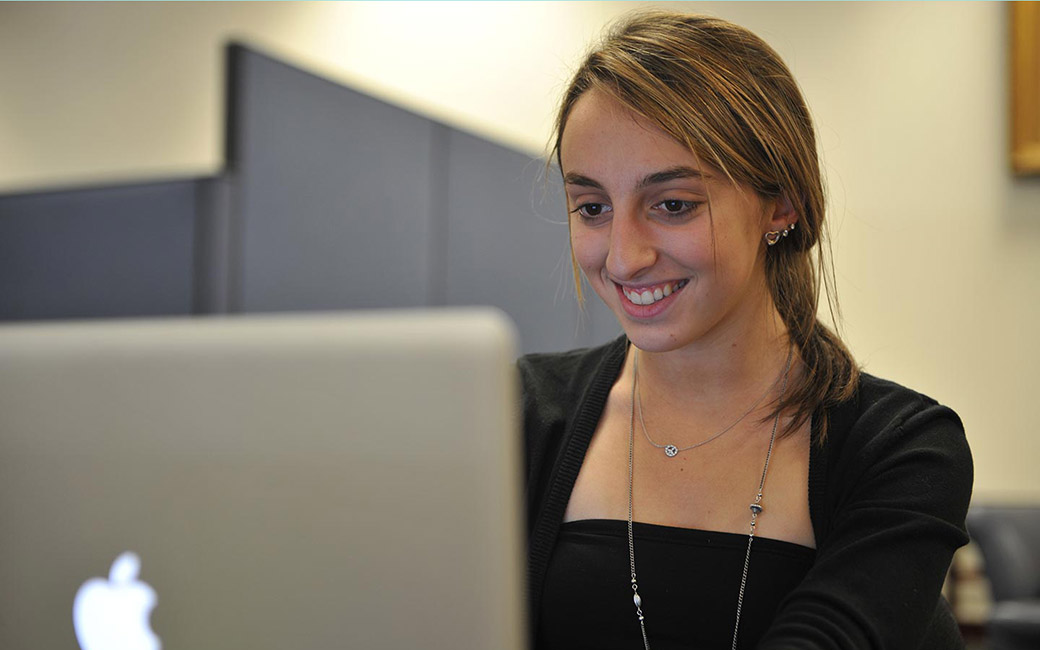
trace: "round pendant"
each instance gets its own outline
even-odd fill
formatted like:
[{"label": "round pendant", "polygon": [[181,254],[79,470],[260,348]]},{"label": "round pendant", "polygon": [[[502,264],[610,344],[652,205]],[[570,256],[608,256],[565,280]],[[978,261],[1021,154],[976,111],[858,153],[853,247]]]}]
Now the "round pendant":
[{"label": "round pendant", "polygon": [[674,445],[668,445],[664,447],[664,453],[669,457],[675,457],[679,452],[678,448]]}]

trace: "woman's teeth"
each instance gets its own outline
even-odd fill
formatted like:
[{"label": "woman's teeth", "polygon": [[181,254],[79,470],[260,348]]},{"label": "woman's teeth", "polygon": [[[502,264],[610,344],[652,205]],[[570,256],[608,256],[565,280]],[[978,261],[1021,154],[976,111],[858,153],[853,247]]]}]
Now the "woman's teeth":
[{"label": "woman's teeth", "polygon": [[682,288],[688,284],[688,280],[682,280],[677,282],[663,285],[649,289],[642,290],[641,292],[622,288],[624,294],[629,301],[637,305],[648,305],[660,300],[668,296]]}]

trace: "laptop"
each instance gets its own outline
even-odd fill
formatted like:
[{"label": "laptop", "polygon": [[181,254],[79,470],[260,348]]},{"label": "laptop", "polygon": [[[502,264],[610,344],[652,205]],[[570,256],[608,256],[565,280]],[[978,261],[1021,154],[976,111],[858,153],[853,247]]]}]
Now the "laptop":
[{"label": "laptop", "polygon": [[478,309],[0,325],[0,648],[90,650],[321,649],[519,649],[526,646],[523,618],[521,504],[515,337],[512,326],[500,312]]}]

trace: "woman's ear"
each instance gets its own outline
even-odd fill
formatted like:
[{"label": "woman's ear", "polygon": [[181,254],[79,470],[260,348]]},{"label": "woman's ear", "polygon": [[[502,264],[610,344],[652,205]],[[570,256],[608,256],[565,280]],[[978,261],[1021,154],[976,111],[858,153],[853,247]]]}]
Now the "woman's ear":
[{"label": "woman's ear", "polygon": [[766,231],[782,231],[790,228],[799,221],[799,216],[786,192],[781,194],[771,201],[771,210],[766,227]]}]

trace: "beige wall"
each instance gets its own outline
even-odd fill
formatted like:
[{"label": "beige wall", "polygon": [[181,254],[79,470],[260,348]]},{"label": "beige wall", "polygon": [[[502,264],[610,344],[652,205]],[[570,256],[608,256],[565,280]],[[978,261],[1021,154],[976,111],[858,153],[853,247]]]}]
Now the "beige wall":
[{"label": "beige wall", "polygon": [[[832,202],[835,262],[849,343],[868,371],[904,382],[955,407],[964,419],[976,457],[976,495],[982,499],[1040,499],[1040,441],[1031,413],[1040,363],[1040,181],[1012,178],[1007,166],[1006,7],[999,3],[811,3],[674,3],[667,5],[711,12],[747,25],[770,41],[787,60],[802,83],[818,121]],[[632,3],[278,3],[0,4],[0,191],[212,173],[222,167],[222,42],[232,35],[421,112],[531,152],[539,152],[547,139],[553,106],[572,65],[605,21]]]}]

